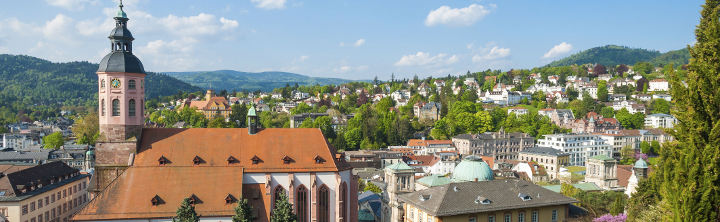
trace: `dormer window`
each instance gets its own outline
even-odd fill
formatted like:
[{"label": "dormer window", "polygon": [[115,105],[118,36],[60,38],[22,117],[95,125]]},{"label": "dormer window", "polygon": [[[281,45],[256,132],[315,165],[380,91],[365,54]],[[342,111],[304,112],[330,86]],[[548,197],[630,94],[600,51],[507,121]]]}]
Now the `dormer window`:
[{"label": "dormer window", "polygon": [[235,164],[240,162],[239,160],[232,156],[229,156],[227,160],[228,164]]},{"label": "dormer window", "polygon": [[524,201],[528,201],[532,199],[533,198],[529,195],[521,193],[519,193],[518,196],[520,198]]},{"label": "dormer window", "polygon": [[490,204],[491,202],[490,200],[484,197],[480,196],[478,196],[474,202],[477,204]]},{"label": "dormer window", "polygon": [[192,194],[191,195],[188,200],[191,205],[200,204],[200,200],[199,199],[196,195]]},{"label": "dormer window", "polygon": [[154,206],[156,206],[164,203],[164,201],[157,195],[155,195],[151,200],[151,204]]},{"label": "dormer window", "polygon": [[195,156],[193,159],[193,163],[194,165],[198,165],[206,162],[201,158],[199,156]]},{"label": "dormer window", "polygon": [[316,164],[321,164],[325,162],[325,159],[324,159],[318,155],[314,158]]},{"label": "dormer window", "polygon": [[257,164],[261,162],[262,161],[259,157],[255,156],[254,155],[252,159],[251,157],[252,164]]},{"label": "dormer window", "polygon": [[226,204],[231,204],[237,202],[237,200],[232,194],[228,194],[225,199]]},{"label": "dormer window", "polygon": [[284,164],[289,164],[294,161],[293,160],[293,159],[288,156],[284,156],[282,159]]},{"label": "dormer window", "polygon": [[158,159],[159,165],[165,165],[170,163],[170,162],[166,157],[162,156]]}]

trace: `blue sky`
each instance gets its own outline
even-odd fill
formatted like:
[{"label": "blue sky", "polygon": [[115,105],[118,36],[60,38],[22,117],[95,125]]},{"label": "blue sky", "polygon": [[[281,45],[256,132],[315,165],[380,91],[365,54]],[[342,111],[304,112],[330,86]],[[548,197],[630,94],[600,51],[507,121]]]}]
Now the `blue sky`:
[{"label": "blue sky", "polygon": [[[134,52],[143,62],[147,71],[191,71],[229,69],[243,71],[285,71],[315,76],[355,79],[389,79],[392,72],[397,78],[454,75],[488,69],[531,68],[588,48],[610,44],[666,51],[682,48],[695,41],[693,31],[698,22],[701,0],[666,1],[615,1],[611,0],[595,1],[560,0],[544,1],[526,0],[440,1],[418,0],[396,1],[362,0],[172,0],[124,0],[125,10],[130,18],[129,27],[135,37]],[[25,54],[58,62],[82,60],[97,63],[109,50],[107,36],[113,26],[112,17],[118,9],[114,0],[24,0],[20,1],[3,1],[0,10],[0,53]]]}]

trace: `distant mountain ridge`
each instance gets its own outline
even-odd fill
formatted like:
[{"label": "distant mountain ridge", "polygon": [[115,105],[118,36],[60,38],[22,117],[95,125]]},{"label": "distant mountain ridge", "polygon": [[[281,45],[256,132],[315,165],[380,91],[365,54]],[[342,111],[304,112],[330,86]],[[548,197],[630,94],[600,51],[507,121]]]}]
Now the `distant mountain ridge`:
[{"label": "distant mountain ridge", "polygon": [[252,72],[245,72],[230,70],[219,70],[215,71],[181,72],[164,72],[168,75],[198,87],[232,91],[232,90],[243,91],[243,90],[252,91],[258,90],[265,91],[270,91],[275,88],[283,87],[287,84],[293,85],[296,83],[300,85],[313,85],[317,84],[321,85],[340,84],[356,81],[336,78],[311,77],[299,74],[286,72],[279,72],[275,71],[254,73]]},{"label": "distant mountain ridge", "polygon": [[[18,55],[0,54],[0,105],[16,102],[22,102],[26,104],[42,104],[83,105],[94,103],[97,96],[97,76],[98,64],[83,62],[54,63],[46,60],[30,56]],[[194,92],[203,90],[167,75],[149,72],[146,77],[146,95],[148,99],[172,95],[180,91]]]},{"label": "distant mountain ridge", "polygon": [[658,51],[636,48],[632,48],[624,46],[610,45],[609,45],[587,49],[569,56],[562,59],[551,62],[547,66],[553,67],[556,66],[566,66],[576,64],[580,64],[597,63],[606,66],[615,66],[621,64],[633,65],[638,62],[649,62],[656,66],[662,66],[666,64],[673,63],[677,65],[687,64],[690,57],[687,48],[662,53]]}]

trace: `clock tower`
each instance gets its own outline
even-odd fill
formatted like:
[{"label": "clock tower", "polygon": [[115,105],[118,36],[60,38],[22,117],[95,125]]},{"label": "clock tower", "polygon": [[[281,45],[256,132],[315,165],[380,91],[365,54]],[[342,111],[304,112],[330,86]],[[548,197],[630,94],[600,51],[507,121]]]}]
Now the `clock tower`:
[{"label": "clock tower", "polygon": [[100,133],[96,146],[96,161],[95,168],[96,174],[93,178],[93,191],[100,191],[132,164],[144,123],[144,89],[145,83],[144,79],[146,75],[142,64],[138,58],[132,53],[133,49],[132,43],[134,39],[127,27],[128,18],[123,9],[122,1],[120,2],[119,9],[115,18],[115,27],[109,35],[110,43],[110,52],[101,61],[97,71],[98,79],[98,109]]}]

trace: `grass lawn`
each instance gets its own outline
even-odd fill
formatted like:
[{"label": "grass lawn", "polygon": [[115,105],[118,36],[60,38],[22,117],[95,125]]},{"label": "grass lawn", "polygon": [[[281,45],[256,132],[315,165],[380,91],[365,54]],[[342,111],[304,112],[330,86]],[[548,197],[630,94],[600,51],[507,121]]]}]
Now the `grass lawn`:
[{"label": "grass lawn", "polygon": [[581,166],[566,166],[568,167],[564,167],[570,172],[573,173],[581,171],[585,171],[586,169],[585,167]]},{"label": "grass lawn", "polygon": [[585,176],[578,173],[576,172],[585,171],[586,169],[587,168],[580,166],[570,166],[566,167],[571,174],[571,179],[572,183],[576,183],[584,180]]}]

